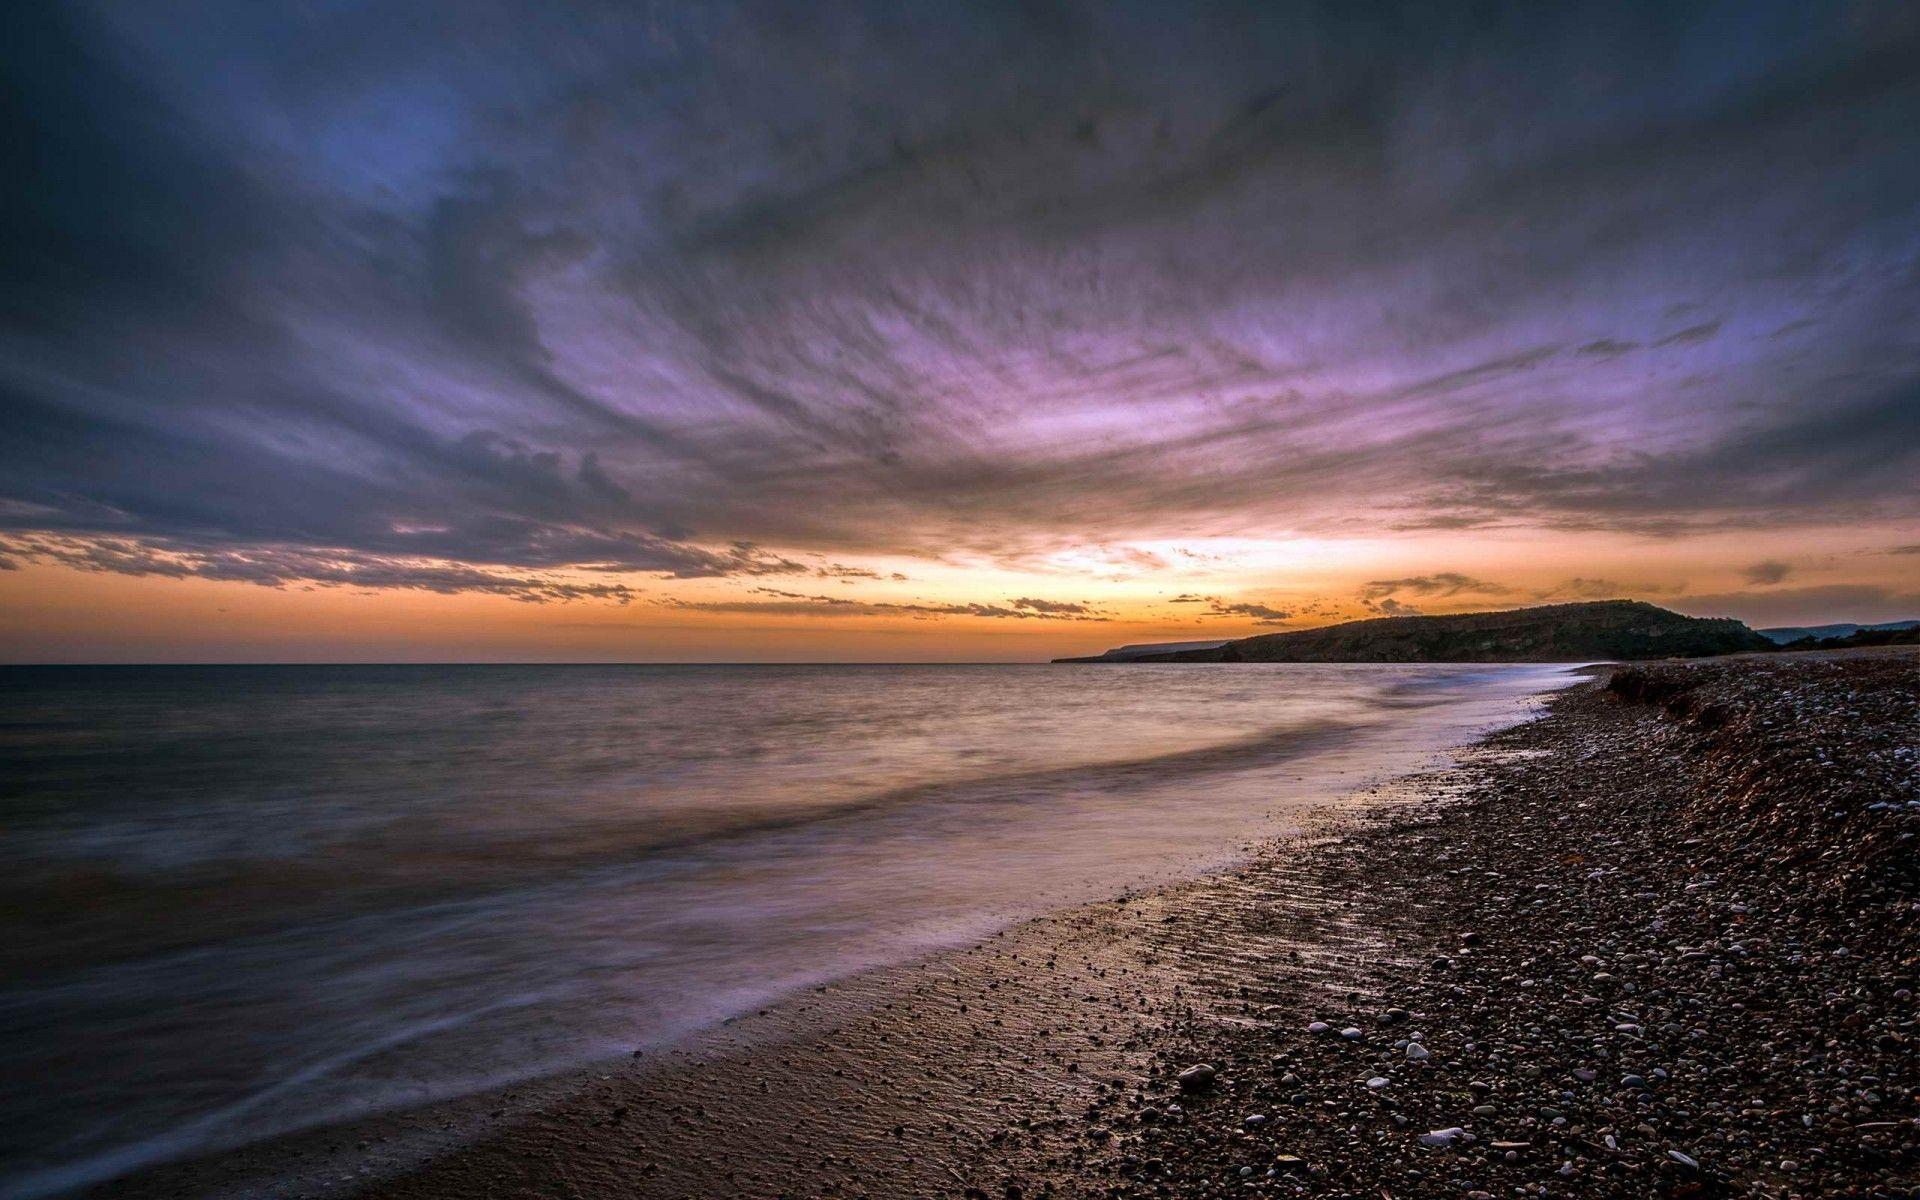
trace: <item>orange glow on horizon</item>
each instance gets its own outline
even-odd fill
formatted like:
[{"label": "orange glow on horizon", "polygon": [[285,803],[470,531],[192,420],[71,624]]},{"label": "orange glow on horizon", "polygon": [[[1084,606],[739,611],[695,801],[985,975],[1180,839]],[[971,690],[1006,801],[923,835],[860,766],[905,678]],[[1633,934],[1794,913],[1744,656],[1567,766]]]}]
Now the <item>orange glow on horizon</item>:
[{"label": "orange glow on horizon", "polygon": [[1202,539],[1069,549],[1015,566],[886,558],[857,564],[873,576],[852,579],[774,576],[683,579],[620,577],[636,594],[624,605],[596,600],[529,603],[498,595],[310,585],[266,587],[249,583],[114,574],[32,563],[0,573],[0,656],[9,661],[1039,661],[1134,642],[1236,637],[1402,611],[1453,612],[1620,595],[1703,615],[1739,615],[1758,625],[1846,619],[1881,620],[1920,615],[1911,580],[1913,558],[1881,551],[1892,531],[1822,530],[1775,549],[1786,574],[1773,586],[1755,586],[1748,577],[1755,556],[1749,538],[1733,535],[1662,540],[1606,535],[1559,536],[1519,530],[1462,539],[1459,535],[1343,540]]}]

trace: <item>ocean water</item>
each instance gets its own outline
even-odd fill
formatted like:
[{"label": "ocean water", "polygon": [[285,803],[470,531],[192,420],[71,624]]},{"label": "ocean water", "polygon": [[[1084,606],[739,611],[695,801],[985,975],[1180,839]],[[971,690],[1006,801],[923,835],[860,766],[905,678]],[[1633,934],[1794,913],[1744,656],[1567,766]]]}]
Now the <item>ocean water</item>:
[{"label": "ocean water", "polygon": [[51,1195],[163,1160],[554,1072],[671,1040],[802,987],[967,940],[1039,911],[1223,865],[1255,838],[1288,830],[1299,808],[1427,763],[1442,749],[1521,718],[1539,693],[1567,682],[1565,668],[1529,666],[1241,665],[1237,666],[622,666],[2,668],[0,681],[0,1198]]}]

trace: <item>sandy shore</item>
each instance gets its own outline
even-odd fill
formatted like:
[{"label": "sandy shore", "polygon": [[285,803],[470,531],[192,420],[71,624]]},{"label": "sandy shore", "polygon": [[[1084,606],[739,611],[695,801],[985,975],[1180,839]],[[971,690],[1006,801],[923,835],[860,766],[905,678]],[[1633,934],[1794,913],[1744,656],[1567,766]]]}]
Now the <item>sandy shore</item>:
[{"label": "sandy shore", "polygon": [[[989,1196],[1915,1195],[1920,1179],[1914,1034],[1916,847],[1920,802],[1920,656],[1865,653],[1763,656],[1641,668],[1561,694],[1546,717],[1490,739],[1451,768],[1317,814],[1312,835],[1264,847],[1243,870],[1033,920],[976,947],[822,989],[729,1025],[678,1051],[615,1064],[593,1074],[149,1172],[96,1193],[121,1196],[257,1193],[355,1192],[385,1197]],[[396,1173],[395,1150],[440,1135],[446,1152]]]}]

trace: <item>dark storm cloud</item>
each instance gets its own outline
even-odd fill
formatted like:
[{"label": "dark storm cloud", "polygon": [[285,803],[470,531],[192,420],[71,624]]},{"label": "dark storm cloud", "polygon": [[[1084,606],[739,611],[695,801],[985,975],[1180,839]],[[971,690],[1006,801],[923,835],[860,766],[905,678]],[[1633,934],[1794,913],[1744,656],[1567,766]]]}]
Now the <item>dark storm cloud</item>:
[{"label": "dark storm cloud", "polygon": [[0,528],[108,570],[176,569],[210,578],[488,590],[560,569],[696,576],[870,577],[831,559],[861,553],[980,554],[1008,563],[1134,537],[1523,525],[1656,532],[1915,513],[1920,456],[1920,274],[1920,27],[1897,7],[1620,5],[1464,11],[1433,5],[604,6],[477,1],[456,5],[5,5],[7,223],[0,231]]}]

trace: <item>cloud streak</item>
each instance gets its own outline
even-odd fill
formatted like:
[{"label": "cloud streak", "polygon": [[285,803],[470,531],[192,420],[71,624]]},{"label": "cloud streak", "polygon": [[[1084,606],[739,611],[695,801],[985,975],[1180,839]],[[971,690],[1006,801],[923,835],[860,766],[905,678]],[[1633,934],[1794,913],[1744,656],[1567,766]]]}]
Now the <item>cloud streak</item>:
[{"label": "cloud streak", "polygon": [[929,620],[957,617],[1009,620],[1104,622],[1112,617],[1083,604],[1023,598],[1004,604],[879,601],[801,593],[763,587],[756,590],[766,599],[710,600],[663,599],[660,603],[678,611],[718,614],[781,615],[817,617],[900,617]]},{"label": "cloud streak", "polygon": [[56,565],[87,572],[245,583],[276,589],[302,585],[377,590],[416,590],[441,594],[482,593],[535,604],[590,600],[628,604],[639,592],[626,584],[574,581],[559,577],[514,575],[443,562],[341,553],[323,554],[284,549],[215,550],[203,549],[157,550],[143,542],[110,538],[0,537],[9,559]]}]

